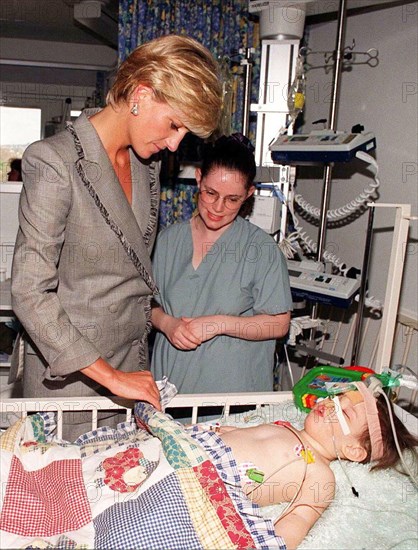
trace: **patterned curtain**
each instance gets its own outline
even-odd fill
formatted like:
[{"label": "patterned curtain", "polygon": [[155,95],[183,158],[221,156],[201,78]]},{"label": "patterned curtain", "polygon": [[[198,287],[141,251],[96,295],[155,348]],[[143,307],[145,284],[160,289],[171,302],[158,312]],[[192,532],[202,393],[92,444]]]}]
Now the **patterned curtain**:
[{"label": "patterned curtain", "polygon": [[[120,0],[119,13],[119,60],[123,61],[135,47],[156,37],[168,34],[184,34],[194,38],[207,47],[218,60],[222,68],[225,91],[229,93],[231,99],[227,123],[230,131],[240,131],[242,126],[243,82],[240,49],[252,47],[259,51],[258,25],[248,12],[248,0]],[[163,170],[160,216],[160,227],[182,220],[189,219],[195,207],[196,187],[189,181],[179,180],[175,171]],[[256,62],[253,71],[253,91],[258,89],[258,72]]]}]

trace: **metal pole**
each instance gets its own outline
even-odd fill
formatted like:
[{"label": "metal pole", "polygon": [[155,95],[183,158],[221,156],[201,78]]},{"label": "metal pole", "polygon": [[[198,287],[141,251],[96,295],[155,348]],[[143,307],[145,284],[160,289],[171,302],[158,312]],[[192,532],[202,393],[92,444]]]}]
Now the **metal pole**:
[{"label": "metal pole", "polygon": [[340,93],[341,77],[344,55],[345,24],[346,20],[346,8],[347,0],[341,0],[340,5],[340,9],[338,19],[338,27],[335,56],[336,55],[334,66],[334,78],[329,120],[329,128],[335,130],[336,128],[339,98]]},{"label": "metal pole", "polygon": [[359,354],[361,331],[363,319],[363,313],[368,279],[368,275],[371,252],[371,246],[373,230],[374,213],[375,209],[374,205],[369,205],[369,214],[367,232],[363,262],[361,282],[359,293],[359,302],[354,337],[353,342],[351,366],[357,365]]},{"label": "metal pole", "polygon": [[323,256],[323,254],[325,247],[327,224],[327,213],[329,209],[330,195],[331,188],[332,170],[332,164],[327,164],[324,168],[323,186],[322,197],[322,202],[319,228],[317,249],[316,260],[321,263]]},{"label": "metal pole", "polygon": [[[328,127],[332,130],[336,129],[338,109],[338,105],[340,93],[341,77],[344,54],[344,43],[346,14],[347,0],[340,0],[340,5],[338,19],[338,26],[333,77],[332,97],[329,115],[329,120]],[[331,179],[332,175],[332,164],[327,164],[324,170],[324,174],[321,212],[318,239],[317,254],[317,261],[321,261],[325,247],[325,242],[327,226],[327,213],[329,208]]]},{"label": "metal pole", "polygon": [[[334,130],[336,129],[339,96],[344,48],[345,25],[346,17],[346,0],[340,0],[336,46],[333,76],[332,98],[329,115],[328,128]],[[323,258],[326,240],[327,222],[327,215],[329,208],[333,164],[326,164],[324,168],[323,185],[318,240],[316,256],[316,261],[321,262]],[[318,304],[313,304],[311,312],[312,318],[317,318],[318,314]],[[313,341],[315,330],[311,328],[310,335],[310,340]]]},{"label": "metal pole", "polygon": [[244,83],[244,88],[243,99],[244,103],[243,108],[242,131],[243,135],[248,137],[249,129],[249,118],[251,98],[251,92],[252,70],[253,59],[252,58],[253,48],[246,48],[239,51],[244,53],[245,57],[241,62],[244,67],[244,74],[245,78]]}]

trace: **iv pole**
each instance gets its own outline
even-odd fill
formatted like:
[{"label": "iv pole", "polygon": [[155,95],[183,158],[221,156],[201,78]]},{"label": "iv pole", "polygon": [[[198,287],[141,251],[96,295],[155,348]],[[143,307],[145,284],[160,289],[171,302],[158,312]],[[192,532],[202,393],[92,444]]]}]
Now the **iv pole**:
[{"label": "iv pole", "polygon": [[[338,18],[338,25],[333,78],[332,97],[329,115],[329,123],[328,128],[335,131],[336,127],[340,92],[341,76],[344,58],[344,44],[347,0],[340,0],[340,4]],[[359,304],[355,335],[353,341],[353,348],[351,364],[356,364],[358,357],[361,332],[363,310],[366,292],[367,276],[370,257],[370,252],[374,211],[373,207],[369,212],[369,218],[366,245],[362,274],[362,280],[359,295]],[[326,164],[324,171],[324,181],[320,219],[320,227],[318,236],[317,261],[321,262],[325,246],[325,240],[327,225],[327,213],[329,208],[330,188],[332,176],[332,164]],[[318,307],[316,303],[312,309],[312,319],[317,317]]]},{"label": "iv pole", "polygon": [[[329,116],[328,128],[332,130],[336,130],[339,98],[340,94],[341,76],[344,57],[344,44],[347,0],[340,0],[338,19],[338,24],[333,74],[332,95]],[[326,239],[327,221],[327,214],[329,209],[331,186],[333,164],[325,164],[323,182],[322,205],[321,207],[316,262],[322,262]],[[315,320],[318,316],[318,304],[314,303],[312,307],[311,318]],[[314,341],[314,335],[315,329],[312,328],[310,332],[310,341]]]},{"label": "iv pole", "polygon": [[[345,28],[347,0],[340,0],[340,4],[338,18],[338,28],[335,55],[335,59],[333,75],[332,97],[329,115],[329,121],[328,128],[332,130],[336,130],[339,97],[340,95],[341,76],[344,57],[344,46]],[[329,207],[330,197],[330,188],[332,176],[332,164],[326,164],[324,171],[322,202],[318,239],[317,254],[317,261],[321,262],[325,246],[325,240],[327,225],[327,215]]]}]

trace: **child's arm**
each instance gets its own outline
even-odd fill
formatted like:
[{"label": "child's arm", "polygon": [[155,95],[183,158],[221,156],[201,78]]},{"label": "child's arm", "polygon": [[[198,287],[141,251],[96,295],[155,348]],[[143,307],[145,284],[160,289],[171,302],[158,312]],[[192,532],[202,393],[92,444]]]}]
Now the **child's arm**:
[{"label": "child's arm", "polygon": [[303,540],[322,513],[326,506],[321,509],[318,505],[315,510],[304,505],[301,505],[296,508],[293,508],[291,512],[278,521],[275,525],[275,530],[276,534],[282,537],[285,541],[287,550],[291,550],[296,549]]},{"label": "child's arm", "polygon": [[309,531],[333,499],[335,492],[335,481],[331,470],[331,475],[322,475],[314,479],[310,476],[304,481],[301,492],[295,502],[287,513],[275,523],[275,532],[284,539],[288,550],[296,549],[303,540]]}]

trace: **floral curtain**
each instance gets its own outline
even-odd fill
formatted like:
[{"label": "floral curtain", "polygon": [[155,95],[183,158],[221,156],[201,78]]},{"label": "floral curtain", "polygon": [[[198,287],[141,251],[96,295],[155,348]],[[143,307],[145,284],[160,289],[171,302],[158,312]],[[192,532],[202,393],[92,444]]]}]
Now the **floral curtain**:
[{"label": "floral curtain", "polygon": [[[231,96],[230,131],[240,131],[242,126],[243,82],[240,49],[254,47],[258,51],[258,26],[248,12],[248,0],[120,0],[119,13],[119,60],[123,61],[135,47],[156,37],[173,33],[191,36],[208,48],[221,64],[226,89],[232,90]],[[160,227],[182,220],[189,219],[195,207],[196,187],[189,181],[185,184],[169,171],[165,170],[161,181],[162,189],[160,215]],[[257,88],[257,67],[253,71],[253,90]]]}]

